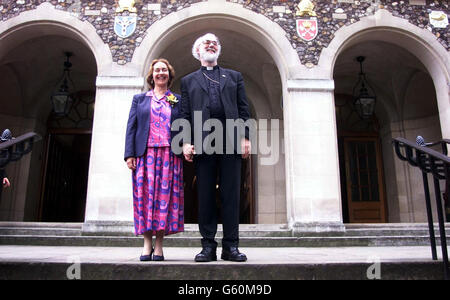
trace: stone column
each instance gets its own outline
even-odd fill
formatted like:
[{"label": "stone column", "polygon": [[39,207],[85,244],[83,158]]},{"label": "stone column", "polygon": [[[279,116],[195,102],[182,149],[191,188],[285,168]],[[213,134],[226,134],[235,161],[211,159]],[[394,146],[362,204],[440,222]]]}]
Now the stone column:
[{"label": "stone column", "polygon": [[97,86],[94,118],[91,150],[85,220],[83,231],[90,232],[119,231],[132,232],[130,226],[133,220],[133,208],[132,197],[131,174],[124,161],[124,147],[127,121],[132,101],[133,95],[141,93],[144,86],[144,79],[140,77],[132,77],[120,76],[116,77],[98,76],[97,81]]},{"label": "stone column", "polygon": [[288,224],[294,234],[299,235],[303,232],[338,231],[345,231],[342,216],[338,153],[334,98],[334,80],[288,80],[284,100],[286,152],[287,209]]}]

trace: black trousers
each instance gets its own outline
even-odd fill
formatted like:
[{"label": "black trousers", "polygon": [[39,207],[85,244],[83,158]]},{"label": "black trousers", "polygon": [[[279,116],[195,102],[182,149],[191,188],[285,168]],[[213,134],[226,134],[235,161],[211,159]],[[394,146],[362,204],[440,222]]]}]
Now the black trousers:
[{"label": "black trousers", "polygon": [[217,174],[219,177],[219,191],[222,210],[223,232],[222,247],[226,248],[233,247],[238,247],[239,239],[239,207],[240,199],[241,165],[242,159],[240,155],[233,154],[229,155],[224,154],[222,155],[217,154],[207,155],[203,155],[195,156],[194,160],[195,172],[197,177],[199,216],[199,227],[202,238],[202,247],[209,247],[216,248],[218,243],[214,240],[217,232],[216,184]]}]

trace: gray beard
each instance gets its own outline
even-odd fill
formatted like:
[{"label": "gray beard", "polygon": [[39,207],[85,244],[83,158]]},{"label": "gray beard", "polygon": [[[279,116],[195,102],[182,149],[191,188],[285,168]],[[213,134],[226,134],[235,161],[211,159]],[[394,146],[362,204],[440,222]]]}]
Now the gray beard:
[{"label": "gray beard", "polygon": [[205,51],[201,53],[201,59],[205,61],[210,63],[218,61],[217,60],[219,55],[217,53],[213,54],[210,53]]}]

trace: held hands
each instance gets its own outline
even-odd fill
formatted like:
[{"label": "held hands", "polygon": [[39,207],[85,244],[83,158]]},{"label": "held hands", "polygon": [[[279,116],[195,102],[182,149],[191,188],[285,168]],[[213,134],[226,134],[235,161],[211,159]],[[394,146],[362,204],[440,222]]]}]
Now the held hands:
[{"label": "held hands", "polygon": [[[186,161],[191,162],[193,161],[193,156],[196,154],[194,146],[190,144],[184,144],[183,149],[183,154],[186,160]],[[242,139],[241,144],[242,156],[245,160],[246,159],[250,156],[251,152],[251,143],[250,141],[246,139]]]},{"label": "held hands", "polygon": [[5,179],[4,177],[2,183],[4,188],[10,187],[10,183],[8,179],[8,178],[5,177]]},{"label": "held hands", "polygon": [[128,157],[130,158],[127,158],[126,163],[127,163],[127,167],[131,170],[136,170],[136,158],[132,157]]},{"label": "held hands", "polygon": [[195,150],[193,145],[189,144],[184,144],[183,147],[183,154],[187,162],[193,162],[193,158],[195,154]]},{"label": "held hands", "polygon": [[241,142],[242,159],[246,159],[250,156],[251,152],[251,142],[247,139],[242,139]]}]

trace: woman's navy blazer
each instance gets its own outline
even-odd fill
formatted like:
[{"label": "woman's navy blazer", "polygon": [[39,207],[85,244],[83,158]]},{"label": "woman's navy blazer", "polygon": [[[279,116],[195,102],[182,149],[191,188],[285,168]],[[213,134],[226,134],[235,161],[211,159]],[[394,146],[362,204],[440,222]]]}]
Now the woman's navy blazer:
[{"label": "woman's navy blazer", "polygon": [[[146,150],[150,128],[150,97],[146,96],[147,92],[134,96],[128,119],[126,134],[125,147],[124,160],[130,157],[138,157],[143,156]],[[179,102],[172,106],[171,113],[171,125],[179,116]],[[173,93],[178,100],[181,101],[181,96],[177,94]],[[177,132],[171,131],[171,139],[175,136]]]}]

